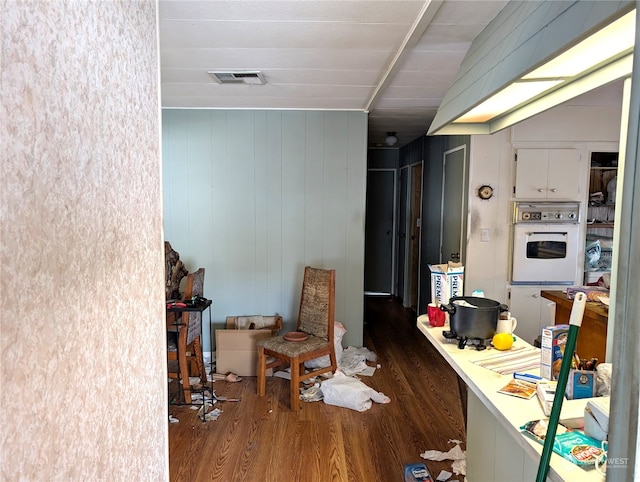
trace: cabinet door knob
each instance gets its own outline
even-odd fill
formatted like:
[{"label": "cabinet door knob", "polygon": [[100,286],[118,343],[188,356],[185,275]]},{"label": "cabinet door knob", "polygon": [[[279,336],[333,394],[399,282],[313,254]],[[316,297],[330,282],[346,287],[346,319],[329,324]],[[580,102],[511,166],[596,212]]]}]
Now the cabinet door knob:
[{"label": "cabinet door knob", "polygon": [[541,193],[545,191],[544,190],[543,188],[539,188],[538,191],[539,192]]},{"label": "cabinet door knob", "polygon": [[557,190],[556,188],[552,188],[551,191],[552,192],[554,193],[558,191]]},{"label": "cabinet door knob", "polygon": [[538,298],[540,296],[538,294],[534,294],[532,295],[534,298]]}]

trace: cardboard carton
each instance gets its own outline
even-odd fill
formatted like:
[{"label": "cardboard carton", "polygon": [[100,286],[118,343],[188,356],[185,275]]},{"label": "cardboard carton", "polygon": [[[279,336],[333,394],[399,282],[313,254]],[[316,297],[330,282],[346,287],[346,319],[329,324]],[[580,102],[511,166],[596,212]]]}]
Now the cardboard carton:
[{"label": "cardboard carton", "polygon": [[[557,380],[560,370],[569,330],[569,324],[562,324],[560,325],[553,325],[545,327],[542,331],[541,348],[541,354],[540,373],[541,377],[551,380]],[[569,357],[573,354],[567,354]]]},{"label": "cardboard carton", "polygon": [[569,373],[566,389],[566,398],[570,400],[573,399],[592,398],[596,396],[596,371],[572,369]]},{"label": "cardboard carton", "polygon": [[464,266],[460,263],[449,262],[445,264],[429,265],[431,276],[431,285],[432,303],[438,304],[448,304],[451,298],[461,296],[463,296]]},{"label": "cardboard carton", "polygon": [[[245,317],[231,316],[226,319],[226,329],[215,329],[216,345],[216,372],[225,374],[231,372],[241,376],[257,376],[257,351],[256,344],[259,340],[277,335],[282,326],[282,317],[278,316],[264,317]],[[262,329],[237,329],[238,323],[243,323],[249,321],[242,318],[252,318],[251,323],[260,324],[259,318],[263,318]],[[271,376],[270,369],[266,375]]]}]

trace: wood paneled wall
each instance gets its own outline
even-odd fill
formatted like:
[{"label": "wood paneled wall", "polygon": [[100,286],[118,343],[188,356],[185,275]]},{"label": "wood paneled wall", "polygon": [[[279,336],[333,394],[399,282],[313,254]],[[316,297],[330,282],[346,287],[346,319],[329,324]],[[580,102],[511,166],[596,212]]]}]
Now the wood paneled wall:
[{"label": "wood paneled wall", "polygon": [[[285,321],[285,330],[292,329],[296,320],[304,265],[336,269],[336,318],[348,328],[342,345],[362,346],[362,332],[367,116],[361,112],[202,110],[163,110],[163,168],[165,235],[190,271],[202,267],[206,268],[204,292],[206,297],[213,299],[214,328],[221,327],[227,315],[281,314]],[[204,326],[204,349],[209,351],[209,331]]]}]

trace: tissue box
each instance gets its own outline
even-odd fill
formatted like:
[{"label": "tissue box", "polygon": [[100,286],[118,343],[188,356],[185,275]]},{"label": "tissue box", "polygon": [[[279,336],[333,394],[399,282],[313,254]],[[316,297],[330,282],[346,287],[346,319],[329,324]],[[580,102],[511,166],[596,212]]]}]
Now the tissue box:
[{"label": "tissue box", "polygon": [[570,370],[566,388],[566,398],[570,400],[572,399],[593,398],[596,394],[596,372],[594,371],[573,369]]},{"label": "tissue box", "polygon": [[[553,325],[545,327],[542,331],[541,348],[541,354],[540,373],[541,377],[551,380],[557,380],[561,367],[564,350],[568,336],[569,324],[562,324],[560,325]],[[567,354],[570,356],[573,354]]]},{"label": "tissue box", "polygon": [[429,265],[431,276],[431,294],[432,302],[436,304],[448,304],[451,298],[463,295],[464,267],[461,263],[456,263],[450,262],[446,264]]}]

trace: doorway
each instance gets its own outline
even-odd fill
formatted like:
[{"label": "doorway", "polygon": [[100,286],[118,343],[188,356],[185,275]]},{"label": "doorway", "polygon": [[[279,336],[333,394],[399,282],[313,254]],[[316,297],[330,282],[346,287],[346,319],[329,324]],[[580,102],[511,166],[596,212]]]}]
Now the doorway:
[{"label": "doorway", "polygon": [[367,175],[366,215],[365,228],[365,281],[364,286],[365,294],[393,295],[392,289],[394,274],[394,249],[395,217],[396,171],[392,169],[368,169]]},{"label": "doorway", "polygon": [[421,229],[422,183],[422,176],[423,170],[422,163],[411,165],[409,201],[409,207],[408,248],[407,292],[409,301],[408,306],[418,313],[419,276],[420,256]]},{"label": "doorway", "polygon": [[398,236],[397,293],[405,308],[411,308],[417,311],[419,292],[419,273],[421,230],[422,184],[422,162],[400,168],[398,223],[399,227]]},{"label": "doorway", "polygon": [[441,224],[442,228],[440,242],[440,263],[455,262],[463,262],[465,245],[463,238],[465,232],[466,190],[466,145],[462,145],[453,149],[444,152],[443,167],[441,216]]}]

